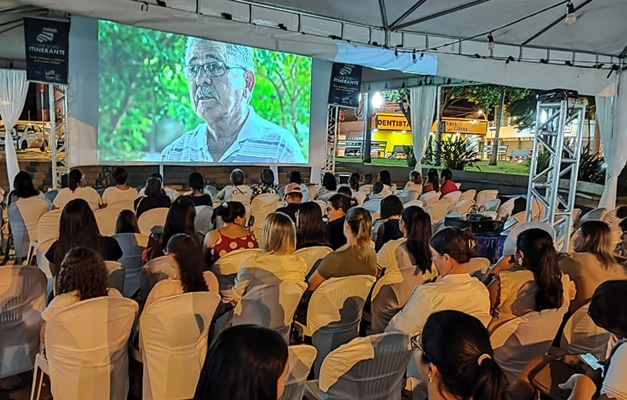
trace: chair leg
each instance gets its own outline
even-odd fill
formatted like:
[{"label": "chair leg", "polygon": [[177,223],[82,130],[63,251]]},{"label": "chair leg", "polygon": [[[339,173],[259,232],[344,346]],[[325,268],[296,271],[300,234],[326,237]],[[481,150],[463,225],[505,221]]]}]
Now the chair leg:
[{"label": "chair leg", "polygon": [[26,265],[29,266],[33,265],[32,264],[35,252],[35,248],[32,244],[30,247],[29,245],[29,252],[27,257],[27,261]]},{"label": "chair leg", "polygon": [[[31,390],[30,400],[40,400],[41,390],[43,383],[44,373],[35,362],[33,374],[33,380]],[[35,398],[35,389],[37,386],[37,394]]]}]

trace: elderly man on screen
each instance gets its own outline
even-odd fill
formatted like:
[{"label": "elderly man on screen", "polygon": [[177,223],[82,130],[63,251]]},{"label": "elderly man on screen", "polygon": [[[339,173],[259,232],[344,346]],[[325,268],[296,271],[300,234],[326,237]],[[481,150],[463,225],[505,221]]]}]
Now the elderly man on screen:
[{"label": "elderly man on screen", "polygon": [[197,115],[205,121],[170,144],[162,151],[161,158],[163,162],[217,162],[240,163],[304,163],[305,160],[300,147],[293,134],[281,127],[259,116],[250,104],[256,81],[252,49],[246,47],[190,37],[187,42],[184,71],[188,80],[191,102]]}]

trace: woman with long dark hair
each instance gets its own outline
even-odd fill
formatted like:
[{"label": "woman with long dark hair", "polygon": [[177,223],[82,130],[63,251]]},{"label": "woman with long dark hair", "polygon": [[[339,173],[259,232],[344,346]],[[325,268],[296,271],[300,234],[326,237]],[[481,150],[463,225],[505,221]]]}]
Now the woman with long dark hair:
[{"label": "woman with long dark hair", "polygon": [[297,249],[316,246],[329,246],[329,242],[327,238],[327,233],[326,226],[322,218],[322,211],[319,205],[314,202],[306,202],[301,204],[299,210],[296,214],[297,242]]},{"label": "woman with long dark hair", "polygon": [[208,264],[211,265],[216,262],[219,258],[233,251],[241,249],[250,249],[259,247],[258,242],[251,229],[246,227],[246,209],[242,203],[233,201],[228,201],[215,208],[213,217],[215,226],[216,218],[221,217],[224,226],[220,228],[212,230],[206,234],[204,241],[205,254],[205,258]]},{"label": "woman with long dark hair", "polygon": [[169,278],[158,282],[152,289],[148,295],[144,307],[148,306],[159,299],[184,293],[206,291],[218,293],[218,281],[214,274],[210,271],[203,271],[204,264],[202,250],[200,245],[196,239],[184,233],[173,234],[169,240],[166,248],[170,265],[175,271],[173,276]]},{"label": "woman with long dark hair", "polygon": [[488,332],[477,318],[456,310],[446,310],[431,314],[427,320],[421,335],[412,338],[412,346],[417,352],[418,368],[427,386],[429,400],[454,399],[497,400],[508,400],[506,392],[508,382],[503,372],[495,360]]},{"label": "woman with long dark hair", "polygon": [[72,169],[67,177],[68,186],[60,190],[59,191],[53,202],[53,208],[58,209],[63,209],[68,202],[74,199],[82,199],[86,201],[92,210],[96,210],[100,207],[101,201],[100,195],[93,188],[84,186],[83,183],[83,173],[78,169]]},{"label": "woman with long dark hair", "polygon": [[326,227],[327,235],[330,243],[330,247],[335,250],[346,244],[346,237],[344,234],[344,224],[346,215],[351,206],[350,198],[343,194],[338,193],[330,197],[330,198],[327,202],[327,212],[328,222]]},{"label": "woman with long dark hair", "polygon": [[392,194],[396,189],[396,185],[392,183],[390,171],[384,169],[379,171],[378,177],[378,181],[382,183],[384,185],[384,189],[381,193],[384,198]]},{"label": "woman with long dark hair", "polygon": [[37,196],[43,198],[43,193],[42,193],[34,187],[33,179],[31,175],[26,171],[20,171],[15,177],[13,183],[13,191],[9,195],[8,202],[7,206],[14,203],[20,199],[25,199]]},{"label": "woman with long dark hair", "polygon": [[184,195],[191,200],[195,206],[203,206],[201,205],[212,206],[213,202],[211,195],[204,193],[204,178],[202,174],[198,172],[193,172],[189,174],[188,183],[190,191]]},{"label": "woman with long dark hair", "polygon": [[143,191],[144,196],[138,197],[134,202],[135,213],[138,219],[145,212],[157,208],[170,208],[172,201],[170,198],[162,188],[162,181],[157,177],[151,177],[146,181],[146,185]]},{"label": "woman with long dark hair", "polygon": [[137,221],[137,218],[134,212],[130,210],[122,210],[118,215],[116,222],[115,229],[115,234],[127,233],[131,233],[138,234],[140,233]]},{"label": "woman with long dark hair", "polygon": [[313,200],[317,200],[321,197],[327,194],[336,192],[337,188],[337,182],[335,176],[329,172],[325,172],[322,179],[322,184],[320,188],[316,191],[314,195]]},{"label": "woman with long dark hair", "polygon": [[515,264],[507,270],[500,272],[488,286],[490,292],[492,313],[493,317],[489,327],[491,331],[501,324],[505,322],[530,312],[567,307],[574,296],[571,290],[570,280],[567,275],[563,275],[558,267],[557,255],[551,235],[542,229],[535,228],[522,231],[517,239],[517,249],[514,256]]},{"label": "woman with long dark hair", "polygon": [[260,177],[260,183],[256,184],[251,187],[252,194],[251,195],[251,202],[257,196],[263,194],[277,194],[278,190],[278,187],[275,182],[275,177],[273,172],[270,168],[266,168],[261,171]]},{"label": "woman with long dark hair", "polygon": [[423,185],[422,193],[425,193],[433,191],[438,192],[440,191],[439,180],[439,178],[437,170],[433,169],[429,169],[427,175],[427,183]]},{"label": "woman with long dark hair", "polygon": [[116,240],[110,237],[101,236],[93,212],[85,200],[81,199],[74,199],[67,203],[61,214],[59,229],[59,238],[53,243],[45,255],[50,264],[50,269],[54,277],[59,274],[59,266],[68,252],[75,247],[85,247],[93,250],[101,256],[104,260],[115,261],[119,260],[123,256],[122,251]]},{"label": "woman with long dark hair", "polygon": [[360,190],[360,186],[361,176],[358,172],[353,172],[350,176],[348,182],[350,188],[352,192],[352,196],[351,197],[357,200],[358,205],[363,205],[366,197],[366,193]]},{"label": "woman with long dark hair", "polygon": [[194,400],[218,399],[223,400],[276,400],[280,398],[284,389],[283,383],[288,370],[288,351],[287,344],[282,336],[277,332],[270,329],[255,325],[239,325],[230,328],[221,333],[209,350],[204,363],[196,389]]}]

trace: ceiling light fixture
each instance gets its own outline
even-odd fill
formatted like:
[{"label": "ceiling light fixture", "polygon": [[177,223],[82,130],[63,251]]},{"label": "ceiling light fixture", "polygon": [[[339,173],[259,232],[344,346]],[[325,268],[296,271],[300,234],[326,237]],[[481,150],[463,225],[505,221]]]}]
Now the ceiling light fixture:
[{"label": "ceiling light fixture", "polygon": [[417,61],[416,50],[414,49],[412,56],[412,61],[414,64],[418,62]]},{"label": "ceiling light fixture", "polygon": [[492,32],[490,32],[487,37],[488,43],[488,49],[491,51],[493,51],[495,47],[494,36],[493,38]]},{"label": "ceiling light fixture", "polygon": [[566,12],[565,23],[570,26],[570,25],[574,24],[577,20],[577,16],[575,13],[575,8],[571,1],[568,1],[567,5],[566,6]]}]

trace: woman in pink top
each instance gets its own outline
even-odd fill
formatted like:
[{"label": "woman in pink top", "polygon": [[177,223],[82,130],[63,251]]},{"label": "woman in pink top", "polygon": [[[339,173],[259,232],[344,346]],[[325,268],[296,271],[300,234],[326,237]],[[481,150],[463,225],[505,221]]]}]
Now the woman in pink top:
[{"label": "woman in pink top", "polygon": [[442,196],[452,192],[458,191],[459,189],[455,183],[452,179],[452,174],[451,170],[447,169],[443,169],[441,173],[442,183],[440,190]]}]

